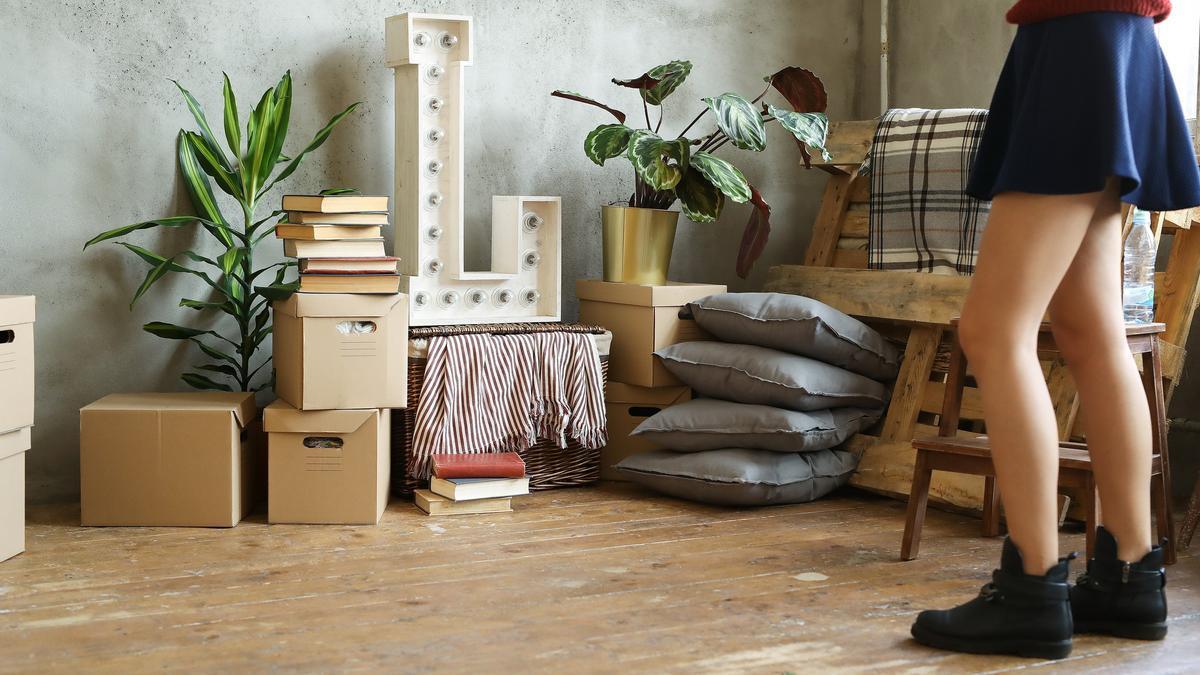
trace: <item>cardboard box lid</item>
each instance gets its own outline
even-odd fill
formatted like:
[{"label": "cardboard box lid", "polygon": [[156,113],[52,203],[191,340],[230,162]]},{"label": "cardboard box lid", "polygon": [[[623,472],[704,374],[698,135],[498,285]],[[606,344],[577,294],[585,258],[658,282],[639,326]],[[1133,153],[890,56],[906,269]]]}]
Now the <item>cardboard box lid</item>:
[{"label": "cardboard box lid", "polygon": [[269,433],[333,433],[348,434],[357,431],[366,421],[379,416],[379,409],[324,410],[302,411],[290,406],[280,398],[264,408],[264,429]]},{"label": "cardboard box lid", "polygon": [[615,403],[626,403],[665,406],[676,404],[690,399],[690,390],[688,386],[644,387],[609,381],[606,385],[605,398],[606,402]]},{"label": "cardboard box lid", "polygon": [[244,427],[256,416],[257,408],[253,392],[184,392],[182,393],[125,393],[111,394],[82,408],[81,413],[89,411],[212,411],[233,412],[239,427]]},{"label": "cardboard box lid", "polygon": [[0,295],[0,326],[26,324],[35,323],[35,297],[31,295]]},{"label": "cardboard box lid", "polygon": [[0,434],[0,460],[3,460],[14,455],[28,451],[31,446],[31,427],[22,427],[9,432]]},{"label": "cardboard box lid", "polygon": [[297,292],[286,300],[273,303],[275,311],[297,317],[362,317],[385,316],[389,314],[398,302],[405,298],[406,294],[344,294],[322,293],[303,293]]},{"label": "cardboard box lid", "polygon": [[680,306],[697,299],[711,295],[726,292],[727,286],[718,284],[668,282],[663,285],[645,285],[610,282],[598,280],[576,280],[576,292],[578,299],[651,307],[662,306]]}]

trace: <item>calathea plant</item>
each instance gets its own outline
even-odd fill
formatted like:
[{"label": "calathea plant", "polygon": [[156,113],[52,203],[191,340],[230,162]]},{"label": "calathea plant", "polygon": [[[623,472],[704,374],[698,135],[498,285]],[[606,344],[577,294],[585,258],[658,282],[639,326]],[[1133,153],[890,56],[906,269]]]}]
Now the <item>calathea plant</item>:
[{"label": "calathea plant", "polygon": [[[117,241],[151,268],[131,298],[130,309],[149,288],[168,274],[191,274],[202,282],[203,299],[182,298],[178,305],[203,313],[221,313],[236,323],[237,335],[157,321],[143,325],[144,330],[162,338],[191,341],[212,361],[180,375],[184,382],[197,389],[257,391],[271,385],[268,369],[256,386],[256,377],[271,359],[255,364],[255,353],[271,332],[270,301],[287,294],[286,273],[296,262],[281,262],[255,268],[253,250],[265,238],[273,234],[273,222],[282,212],[274,211],[262,218],[255,217],[260,201],[274,186],[294,173],[306,155],[324,144],[337,124],[360,104],[356,102],[332,117],[305,147],[291,157],[282,152],[289,129],[292,100],[292,79],[289,71],[260,97],[248,116],[244,134],[239,120],[237,104],[228,76],[224,77],[224,132],[229,154],[217,140],[198,101],[184,87],[175,82],[197,124],[198,131],[180,130],[177,139],[177,163],[196,215],[179,215],[136,223],[104,232],[87,242],[84,247],[119,238],[139,230],[200,226],[219,244],[220,253],[211,257],[187,250],[167,256],[125,241]],[[240,219],[230,220],[222,213],[212,186],[212,180],[241,207]],[[262,276],[272,271],[272,283],[256,286]]]},{"label": "calathea plant", "polygon": [[[825,145],[828,128],[827,94],[819,78],[810,71],[791,66],[763,78],[768,86],[752,101],[733,92],[702,99],[706,107],[675,137],[660,135],[664,102],[684,81],[692,70],[691,62],[679,60],[653,68],[635,79],[612,79],[614,84],[640,91],[646,127],[634,129],[626,124],[627,114],[582,94],[559,89],[551,95],[604,109],[618,120],[616,124],[601,124],[588,134],[583,145],[587,157],[602,167],[606,160],[624,156],[634,167],[634,190],[627,204],[632,207],[668,209],[678,200],[685,215],[694,222],[706,223],[718,220],[727,199],[754,206],[745,228],[737,260],[737,274],[744,278],[764,249],[770,232],[770,207],[759,192],[736,166],[715,153],[728,144],[743,150],[762,152],[767,145],[766,124],[776,121],[794,136],[807,167],[814,151],[829,160]],[[710,114],[717,128],[694,139],[685,135]],[[773,87],[788,102],[788,109],[762,101]],[[657,122],[651,122],[650,107],[658,108]]]}]

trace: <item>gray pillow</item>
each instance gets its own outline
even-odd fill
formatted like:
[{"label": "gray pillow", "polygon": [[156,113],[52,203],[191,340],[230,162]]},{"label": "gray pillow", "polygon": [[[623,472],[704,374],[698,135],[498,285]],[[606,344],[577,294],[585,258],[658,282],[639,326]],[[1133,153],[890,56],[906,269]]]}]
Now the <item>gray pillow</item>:
[{"label": "gray pillow", "polygon": [[673,375],[702,395],[742,403],[766,405],[800,411],[809,411],[840,407],[878,408],[884,406],[888,393],[884,385],[861,375],[806,357],[786,353],[758,346],[707,341],[677,343],[654,352]]},{"label": "gray pillow", "polygon": [[808,412],[801,412],[759,405],[744,404],[714,399],[696,399],[666,408],[642,422],[632,433],[663,447],[681,451],[701,451],[733,447],[768,450],[791,453],[827,449],[843,442],[852,435],[877,421],[881,413],[880,409],[841,408]]},{"label": "gray pillow", "polygon": [[878,332],[855,318],[812,298],[782,293],[725,293],[708,296],[689,303],[689,308],[699,326],[721,341],[763,346],[817,359],[875,379],[892,380],[898,373],[900,352]]},{"label": "gray pillow", "polygon": [[616,469],[633,482],[672,496],[704,503],[737,506],[753,506],[809,502],[824,496],[847,482],[857,465],[857,456],[849,451],[830,449],[807,453],[784,453],[747,449],[720,449],[694,453],[680,453],[667,450],[658,450],[635,454],[617,464]]}]

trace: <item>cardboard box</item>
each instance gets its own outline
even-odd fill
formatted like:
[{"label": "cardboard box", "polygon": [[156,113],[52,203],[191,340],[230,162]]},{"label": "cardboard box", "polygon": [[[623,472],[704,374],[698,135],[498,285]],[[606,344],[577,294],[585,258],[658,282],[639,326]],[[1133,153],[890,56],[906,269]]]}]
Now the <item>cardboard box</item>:
[{"label": "cardboard box", "polygon": [[609,381],[647,387],[677,386],[681,384],[652,354],[658,349],[681,342],[710,339],[692,320],[679,318],[681,307],[692,300],[727,291],[725,285],[709,284],[690,284],[670,282],[664,285],[641,285],[588,280],[578,280],[576,285],[581,323],[601,325],[613,333],[608,375]]},{"label": "cardboard box", "polygon": [[272,523],[348,524],[377,524],[388,502],[390,467],[390,411],[386,409],[309,411],[299,411],[280,399],[265,408],[264,425],[269,437],[268,520]]},{"label": "cardboard box", "polygon": [[293,407],[302,410],[404,408],[407,404],[407,358],[408,296],[403,294],[379,295],[357,294],[315,294],[295,293],[288,300],[274,303],[273,348],[277,395]]},{"label": "cardboard box", "polygon": [[629,436],[631,432],[647,418],[667,407],[691,400],[691,389],[685,386],[652,388],[640,387],[610,381],[606,388],[606,407],[609,438],[608,444],[601,451],[600,478],[606,480],[626,480],[623,476],[612,468],[615,464],[634,454],[659,447],[646,440]]},{"label": "cardboard box", "polygon": [[35,320],[35,300],[33,296],[0,296],[0,434],[34,424],[34,351],[33,324]]},{"label": "cardboard box", "polygon": [[30,427],[24,427],[0,435],[0,562],[9,559],[25,550],[25,453],[30,447]]},{"label": "cardboard box", "polygon": [[80,409],[81,520],[83,525],[128,526],[144,525],[234,527],[253,505],[256,461],[260,451],[247,427],[258,414],[253,392],[191,392],[187,393],[112,394]]}]

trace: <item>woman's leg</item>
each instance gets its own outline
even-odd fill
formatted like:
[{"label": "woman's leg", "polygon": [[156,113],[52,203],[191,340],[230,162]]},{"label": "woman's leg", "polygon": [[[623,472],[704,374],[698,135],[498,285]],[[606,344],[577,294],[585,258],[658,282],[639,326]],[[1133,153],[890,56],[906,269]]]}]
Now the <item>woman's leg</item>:
[{"label": "woman's leg", "polygon": [[1021,553],[1026,574],[1042,575],[1058,561],[1057,517],[1058,431],[1053,408],[1036,351],[1037,331],[1053,296],[1083,242],[1098,208],[1117,190],[1113,184],[1104,192],[1075,195],[1043,195],[1004,193],[995,198],[980,249],[972,285],[962,312],[959,328],[961,344],[980,387],[988,433],[1011,539]]},{"label": "woman's leg", "polygon": [[1049,305],[1055,339],[1067,362],[1079,390],[1082,418],[1102,504],[1101,519],[1106,529],[1117,539],[1119,560],[1137,562],[1150,550],[1150,475],[1152,450],[1151,423],[1147,399],[1125,337],[1120,270],[1122,251],[1120,205],[1114,193],[1102,203],[1075,258]]}]

